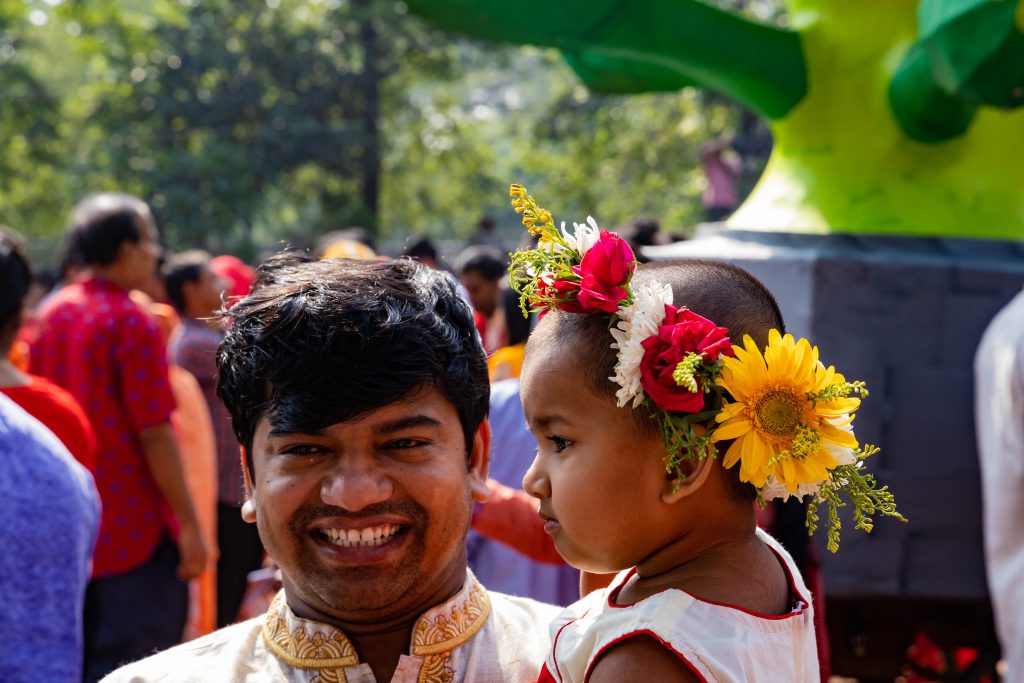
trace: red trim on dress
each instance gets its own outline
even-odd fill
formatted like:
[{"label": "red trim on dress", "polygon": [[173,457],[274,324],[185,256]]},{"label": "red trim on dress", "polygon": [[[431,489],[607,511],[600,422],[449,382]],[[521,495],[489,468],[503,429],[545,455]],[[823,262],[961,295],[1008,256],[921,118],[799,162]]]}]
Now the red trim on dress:
[{"label": "red trim on dress", "polygon": [[[587,670],[584,677],[584,683],[589,680],[592,670],[603,654],[612,647],[628,639],[644,635],[652,637],[660,644],[674,654],[691,672],[697,676],[702,683],[707,683],[707,680],[685,656],[674,648],[670,644],[655,633],[647,629],[640,630],[627,633],[613,640],[602,647],[593,658],[588,666]],[[542,679],[539,683],[544,683]]]},{"label": "red trim on dress", "polygon": [[546,663],[543,664],[538,679],[533,683],[557,683],[556,679],[551,675],[547,668]]},{"label": "red trim on dress", "polygon": [[[562,681],[557,655],[557,642],[562,633],[568,626],[581,619],[587,616],[591,610],[587,609],[582,615],[568,621],[559,628],[552,642],[551,651],[556,673],[558,677],[558,682]],[[547,670],[545,661],[542,673],[546,672],[548,676],[552,676]],[[543,683],[542,679],[539,683]]]},{"label": "red trim on dress", "polygon": [[[803,604],[803,608],[796,608],[783,615],[772,615],[760,613],[737,605],[705,599],[679,588],[669,588],[668,591],[677,590],[689,596],[698,602],[733,609],[758,618],[775,621],[784,620],[803,615],[811,604],[809,597],[802,595],[797,586],[789,565],[778,551],[772,545],[765,543],[776,556],[787,575],[791,593],[797,597]],[[613,602],[625,584],[636,572],[636,567],[633,567],[619,585],[609,590],[607,597],[607,603],[610,608],[626,608],[634,606],[639,603],[629,603],[617,604]]]}]

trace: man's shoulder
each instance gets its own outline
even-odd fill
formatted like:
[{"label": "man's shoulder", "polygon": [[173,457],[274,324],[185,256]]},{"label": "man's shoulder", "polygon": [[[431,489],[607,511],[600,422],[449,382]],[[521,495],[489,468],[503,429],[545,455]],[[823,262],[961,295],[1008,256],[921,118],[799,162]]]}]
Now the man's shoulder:
[{"label": "man's shoulder", "polygon": [[256,670],[259,664],[257,650],[262,648],[260,635],[264,620],[263,615],[224,628],[122,667],[103,679],[103,683],[136,683],[170,681],[189,683],[240,680],[249,672]]},{"label": "man's shoulder", "polygon": [[497,619],[505,621],[531,623],[535,626],[540,622],[545,626],[565,608],[545,603],[525,597],[515,596],[493,591],[488,591],[493,613]]}]

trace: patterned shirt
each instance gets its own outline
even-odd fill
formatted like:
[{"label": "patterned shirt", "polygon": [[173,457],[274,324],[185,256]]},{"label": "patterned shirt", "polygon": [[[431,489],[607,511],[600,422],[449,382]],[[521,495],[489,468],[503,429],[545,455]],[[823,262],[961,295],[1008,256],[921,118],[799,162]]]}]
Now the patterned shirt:
[{"label": "patterned shirt", "polygon": [[[111,674],[103,683],[143,683],[161,681],[189,682],[278,681],[293,683],[387,683],[376,679],[368,664],[361,661],[346,633],[330,625],[298,617],[288,606],[283,591],[278,594],[265,615],[226,628],[129,665]],[[550,641],[544,626],[558,613],[558,608],[526,599],[488,592],[469,571],[463,588],[447,601],[424,612],[415,624],[408,654],[402,654],[390,683],[524,683],[534,680]]]},{"label": "patterned shirt", "polygon": [[5,592],[4,607],[0,615],[0,680],[7,682],[30,681],[79,681],[82,675],[84,594],[89,575],[89,563],[99,524],[99,500],[90,474],[76,462],[55,436],[6,396],[0,395],[0,526],[0,582]]},{"label": "patterned shirt", "polygon": [[226,407],[216,393],[217,379],[216,352],[224,334],[190,318],[183,318],[182,323],[172,336],[169,354],[172,361],[192,374],[197,380],[202,390],[211,415],[217,451],[218,485],[218,501],[239,508],[244,501],[243,479],[240,456],[240,446],[232,428],[230,415]]},{"label": "patterned shirt", "polygon": [[39,315],[39,333],[31,349],[31,371],[68,390],[85,410],[96,432],[98,444],[95,477],[104,509],[92,575],[99,577],[124,573],[144,563],[153,553],[167,524],[169,512],[147,466],[140,437],[145,430],[168,421],[175,406],[168,378],[166,354],[156,322],[130,299],[127,290],[99,278],[89,278],[61,289],[44,303]]}]

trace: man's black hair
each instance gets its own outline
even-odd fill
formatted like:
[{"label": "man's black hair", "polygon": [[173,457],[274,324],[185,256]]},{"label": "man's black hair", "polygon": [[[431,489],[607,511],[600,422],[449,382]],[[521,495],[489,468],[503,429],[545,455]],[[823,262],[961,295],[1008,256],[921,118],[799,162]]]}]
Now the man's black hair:
[{"label": "man's black hair", "polygon": [[74,208],[69,234],[70,242],[67,249],[83,264],[108,265],[115,261],[122,243],[129,242],[135,244],[141,240],[143,221],[151,221],[151,214],[147,205],[139,198],[124,193],[103,193],[87,196]]},{"label": "man's black hair", "polygon": [[[768,331],[774,328],[785,334],[783,318],[774,296],[762,283],[744,270],[727,263],[700,259],[653,262],[639,265],[631,283],[633,289],[647,282],[656,281],[672,286],[674,306],[685,307],[727,329],[733,345],[742,345],[743,335],[750,335],[761,349],[768,345]],[[617,359],[617,351],[611,347],[608,316],[567,313],[559,312],[551,314],[556,324],[548,329],[540,343],[554,343],[569,349],[582,361],[587,382],[600,395],[614,402],[618,385],[611,379]],[[646,432],[657,432],[658,428],[644,410],[633,410],[638,427]],[[753,500],[756,491],[749,484],[741,483],[736,477],[735,497],[740,500]],[[731,442],[723,442],[718,448],[724,453]],[[527,354],[533,339],[527,345]]]},{"label": "man's black hair", "polygon": [[22,304],[30,289],[32,282],[32,272],[19,235],[5,226],[0,226],[0,352],[5,356],[16,336],[20,324]]},{"label": "man's black hair", "polygon": [[219,382],[218,393],[230,412],[235,433],[248,452],[248,467],[252,473],[252,447],[257,424],[266,415],[274,429],[309,432],[356,419],[431,386],[456,407],[469,453],[476,431],[488,412],[489,388],[486,360],[469,307],[460,296],[453,277],[408,259],[386,262],[331,259],[278,268],[278,276],[225,312],[230,325],[218,353]]},{"label": "man's black hair", "polygon": [[465,249],[459,256],[458,273],[463,274],[478,272],[482,278],[491,281],[499,280],[506,272],[507,259],[499,248],[486,246],[472,246]]},{"label": "man's black hair", "polygon": [[179,314],[184,314],[186,307],[184,288],[186,283],[193,283],[198,282],[204,271],[210,270],[210,256],[207,252],[199,250],[191,250],[172,256],[163,268],[164,279],[168,300]]}]

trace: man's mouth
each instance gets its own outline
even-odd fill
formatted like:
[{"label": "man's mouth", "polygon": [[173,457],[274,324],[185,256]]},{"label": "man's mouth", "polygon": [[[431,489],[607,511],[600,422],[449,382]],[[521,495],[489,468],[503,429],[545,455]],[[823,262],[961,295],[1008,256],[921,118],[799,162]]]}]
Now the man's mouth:
[{"label": "man's mouth", "polygon": [[345,548],[381,546],[393,539],[406,528],[395,524],[386,524],[358,529],[320,528],[314,530],[314,534],[334,545]]}]

